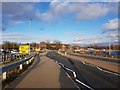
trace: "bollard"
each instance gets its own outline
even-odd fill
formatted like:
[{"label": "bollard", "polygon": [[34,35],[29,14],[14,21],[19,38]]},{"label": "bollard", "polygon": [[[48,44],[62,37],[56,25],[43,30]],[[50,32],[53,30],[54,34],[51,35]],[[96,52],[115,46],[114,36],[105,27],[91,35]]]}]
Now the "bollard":
[{"label": "bollard", "polygon": [[27,60],[26,62],[27,66],[29,63]]},{"label": "bollard", "polygon": [[7,79],[6,78],[6,72],[4,72],[3,75],[3,80]]},{"label": "bollard", "polygon": [[67,54],[65,51],[65,56]]},{"label": "bollard", "polygon": [[22,65],[21,63],[19,69],[22,70]]},{"label": "bollard", "polygon": [[31,58],[29,61],[30,64],[31,60]]}]

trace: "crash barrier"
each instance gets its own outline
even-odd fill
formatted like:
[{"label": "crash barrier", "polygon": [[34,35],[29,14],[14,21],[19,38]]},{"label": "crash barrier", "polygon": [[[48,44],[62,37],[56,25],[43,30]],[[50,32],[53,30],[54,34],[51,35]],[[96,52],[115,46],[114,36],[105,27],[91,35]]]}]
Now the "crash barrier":
[{"label": "crash barrier", "polygon": [[[55,62],[61,66],[65,71],[69,71],[65,73],[67,73],[71,78],[72,79],[76,82],[82,85],[88,89],[93,90],[95,90],[93,88],[83,82],[78,79],[75,71],[66,67],[64,66],[66,65],[62,65],[64,64],[57,62],[59,61],[53,60]],[[72,72],[70,73],[72,74],[68,73],[68,72]]]},{"label": "crash barrier", "polygon": [[32,56],[28,58],[14,62],[15,63],[10,64],[0,67],[0,70],[3,72],[0,72],[0,76],[2,81],[1,84],[2,82],[2,88],[3,88],[10,83],[23,72],[30,66],[32,65],[35,55],[33,56]]}]

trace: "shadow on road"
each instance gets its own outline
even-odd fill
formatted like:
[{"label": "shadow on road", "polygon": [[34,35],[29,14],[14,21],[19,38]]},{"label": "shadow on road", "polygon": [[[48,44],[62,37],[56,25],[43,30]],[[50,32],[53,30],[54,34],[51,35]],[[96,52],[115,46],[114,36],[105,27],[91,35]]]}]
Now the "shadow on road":
[{"label": "shadow on road", "polygon": [[69,90],[74,88],[74,90],[78,90],[77,86],[76,86],[72,80],[68,77],[63,68],[60,68],[59,83],[60,81],[60,88],[63,88],[61,89],[65,88]]}]

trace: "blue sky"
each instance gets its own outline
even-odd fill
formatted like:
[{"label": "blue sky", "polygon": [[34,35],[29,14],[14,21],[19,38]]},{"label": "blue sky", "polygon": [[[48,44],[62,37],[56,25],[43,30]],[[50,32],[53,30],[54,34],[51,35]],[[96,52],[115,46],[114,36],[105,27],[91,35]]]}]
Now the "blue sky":
[{"label": "blue sky", "polygon": [[[107,42],[110,36],[112,42],[117,42],[118,22],[118,3],[112,2],[113,3],[107,2],[100,3],[94,2],[64,2],[66,1],[61,2],[57,2],[53,0],[52,2],[36,2],[27,3],[29,2],[24,3],[14,2],[4,2],[2,5],[2,33],[2,40],[5,41],[5,40],[10,41],[16,41],[21,43],[30,42],[37,42],[50,40],[49,41],[59,40],[63,42],[63,43],[76,44],[91,44]],[[31,23],[30,30],[29,29],[29,19],[32,19]],[[108,34],[109,32],[109,36],[108,38]],[[101,33],[104,32],[106,33]]]}]

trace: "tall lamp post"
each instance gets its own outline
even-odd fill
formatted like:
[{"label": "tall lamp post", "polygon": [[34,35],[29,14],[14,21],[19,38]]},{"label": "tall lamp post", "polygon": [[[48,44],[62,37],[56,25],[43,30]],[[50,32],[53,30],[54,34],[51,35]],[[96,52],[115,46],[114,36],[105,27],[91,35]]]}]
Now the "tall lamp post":
[{"label": "tall lamp post", "polygon": [[[108,51],[110,56],[111,52],[111,43],[110,34],[110,30],[108,33],[108,37],[109,41],[108,39],[109,45],[109,50]],[[106,31],[105,31],[101,33],[106,33]]]},{"label": "tall lamp post", "polygon": [[[29,33],[31,29],[31,25],[32,19],[29,19]],[[29,56],[30,54],[30,41],[29,43]]]},{"label": "tall lamp post", "polygon": [[[110,37],[109,35],[109,56],[111,53],[111,46]],[[108,34],[110,35],[110,33]]]}]

